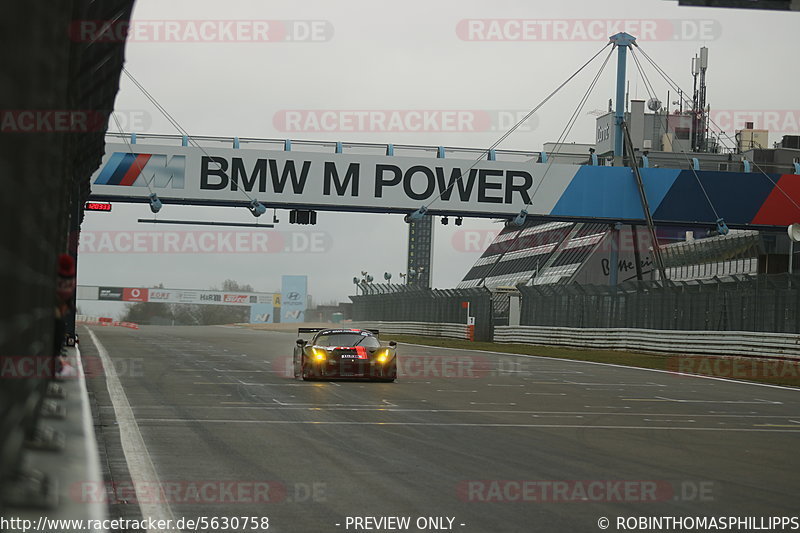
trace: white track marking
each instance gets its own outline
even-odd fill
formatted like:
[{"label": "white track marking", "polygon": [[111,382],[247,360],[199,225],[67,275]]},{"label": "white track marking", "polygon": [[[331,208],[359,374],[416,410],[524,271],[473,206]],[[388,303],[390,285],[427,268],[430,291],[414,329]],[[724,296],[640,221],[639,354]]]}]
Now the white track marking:
[{"label": "white track marking", "polygon": [[[86,382],[84,369],[82,363],[82,357],[77,343],[75,347],[76,353],[76,362],[80,391],[84,441],[86,457],[86,479],[102,485],[103,479],[100,469],[98,448],[93,424],[93,420]],[[89,504],[89,509],[90,519],[103,520],[107,518],[107,509],[105,505]]]},{"label": "white track marking", "polygon": [[495,354],[511,357],[518,357],[532,359],[536,359],[542,361],[552,360],[580,364],[588,364],[644,371],[694,378],[714,380],[728,383],[746,385],[765,387],[800,392],[800,388],[737,380],[712,376],[677,372],[657,369],[653,369],[608,363],[560,358],[494,351],[484,350],[477,350],[466,348],[455,348],[435,346],[423,345],[411,343],[398,343],[408,346],[414,346],[432,349]]},{"label": "white track marking", "polygon": [[[394,404],[377,404],[378,405],[383,405],[380,407],[376,407],[376,404],[338,404],[330,403],[332,404],[325,404],[325,407],[362,407],[360,408],[368,407],[374,408],[377,410],[386,410],[386,407],[394,407]],[[323,410],[323,408],[317,406],[320,404],[314,403],[290,403],[282,402],[274,397],[272,401],[282,407],[302,407],[307,409],[309,408]]]},{"label": "white track marking", "polygon": [[[275,399],[275,403],[259,404],[244,408],[234,408],[238,410],[246,409],[271,410],[303,410],[326,411],[366,411],[424,413],[434,412],[441,413],[472,413],[527,414],[539,414],[559,416],[565,415],[598,416],[640,416],[644,417],[653,416],[705,418],[747,418],[788,420],[800,424],[800,422],[788,419],[796,415],[763,415],[677,413],[583,411],[567,411],[563,412],[555,411],[511,410],[489,409],[429,409],[390,407],[386,405],[368,405],[361,407],[332,407],[332,404],[288,404],[279,402]],[[219,410],[235,409],[210,405],[185,405],[185,409]],[[146,406],[137,406],[135,410],[140,411],[148,409],[163,409],[163,405],[148,405]],[[413,401],[427,402],[425,399]]]},{"label": "white track marking", "polygon": [[152,493],[142,494],[136,494],[140,509],[143,517],[158,520],[174,520],[174,516],[161,487],[158,476],[141,434],[125,392],[118,377],[114,366],[106,350],[92,330],[87,328],[90,336],[97,350],[105,371],[106,383],[118,425],[122,447],[134,487],[159,487],[161,498],[153,498]]},{"label": "white track marking", "polygon": [[[726,404],[747,404],[770,405],[783,405],[783,402],[775,401],[761,400],[755,399],[758,401],[736,400],[700,400],[678,399],[656,396],[654,400],[681,403],[703,403]],[[642,402],[646,400],[638,400]]]},{"label": "white track marking", "polygon": [[667,385],[659,384],[654,384],[650,383],[646,384],[636,383],[606,383],[578,382],[564,381],[563,384],[577,385],[590,386],[614,386],[637,387],[667,387]]},{"label": "white track marking", "polygon": [[800,429],[796,430],[788,429],[766,429],[762,430],[746,428],[683,427],[677,426],[646,426],[604,425],[600,426],[588,425],[560,424],[529,424],[495,423],[402,422],[366,422],[344,421],[301,421],[279,420],[240,420],[218,419],[190,419],[172,418],[150,419],[142,418],[139,422],[156,423],[160,422],[175,423],[214,424],[251,424],[300,425],[381,426],[393,426],[456,427],[495,428],[499,427],[518,428],[556,428],[588,430],[593,429],[627,430],[704,431],[729,432],[747,432],[758,433],[763,432],[800,433]]}]

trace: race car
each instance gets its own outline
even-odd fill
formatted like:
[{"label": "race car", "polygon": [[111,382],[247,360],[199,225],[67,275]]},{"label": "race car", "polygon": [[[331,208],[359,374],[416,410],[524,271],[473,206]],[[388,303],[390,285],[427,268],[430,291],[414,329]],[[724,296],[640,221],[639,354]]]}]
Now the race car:
[{"label": "race car", "polygon": [[304,380],[327,379],[365,379],[392,382],[397,378],[397,364],[396,343],[392,341],[386,346],[382,346],[377,337],[379,330],[353,329],[298,328],[298,334],[316,333],[309,342],[300,338],[296,341],[293,357],[294,376]]}]

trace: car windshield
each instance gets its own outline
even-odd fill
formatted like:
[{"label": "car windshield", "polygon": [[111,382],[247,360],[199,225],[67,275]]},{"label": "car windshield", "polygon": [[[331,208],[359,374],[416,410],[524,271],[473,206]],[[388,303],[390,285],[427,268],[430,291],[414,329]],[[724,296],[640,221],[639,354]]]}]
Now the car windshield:
[{"label": "car windshield", "polygon": [[354,333],[341,333],[320,335],[315,341],[315,345],[322,346],[353,346],[380,347],[379,341],[373,336],[352,332]]}]

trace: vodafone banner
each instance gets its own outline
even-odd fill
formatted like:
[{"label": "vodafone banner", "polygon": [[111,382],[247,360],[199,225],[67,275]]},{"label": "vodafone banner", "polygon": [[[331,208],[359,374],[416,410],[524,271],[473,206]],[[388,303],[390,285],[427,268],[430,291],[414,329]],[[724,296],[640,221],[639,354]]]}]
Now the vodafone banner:
[{"label": "vodafone banner", "polygon": [[105,287],[79,286],[77,294],[77,300],[98,300],[136,302],[148,302],[194,304],[225,305],[233,305],[272,304],[278,293],[252,293],[217,291],[207,291],[176,289],[142,288]]}]

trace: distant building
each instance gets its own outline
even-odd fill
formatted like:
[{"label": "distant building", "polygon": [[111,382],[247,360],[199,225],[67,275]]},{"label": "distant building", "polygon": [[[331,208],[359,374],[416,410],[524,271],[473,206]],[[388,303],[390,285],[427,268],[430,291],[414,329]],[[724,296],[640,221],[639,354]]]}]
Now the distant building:
[{"label": "distant building", "polygon": [[[654,267],[650,232],[644,227],[624,226],[615,238],[611,223],[547,222],[528,220],[524,226],[504,228],[458,284],[459,288],[484,286],[491,289],[527,284],[531,285],[569,283],[606,284],[612,281],[611,251],[613,239],[618,237],[617,281],[659,279]],[[702,170],[728,172],[753,172],[753,179],[774,179],[761,174],[795,174],[800,156],[800,136],[786,136],[773,148],[768,148],[768,131],[755,129],[751,123],[735,133],[736,147],[724,148],[714,139],[695,132],[698,120],[689,113],[669,114],[660,110],[645,114],[645,101],[632,100],[625,120],[629,125],[638,165],[642,166],[668,168],[698,168]],[[718,235],[707,228],[674,228],[658,227],[657,232],[667,277],[675,282],[735,275],[786,272],[788,265],[788,236],[781,234],[733,230],[727,235]],[[544,153],[548,161],[561,164],[592,165],[592,151],[597,157],[597,165],[610,165],[613,160],[614,116],[609,112],[596,117],[596,144],[546,143]],[[691,144],[701,147],[706,151],[691,151]]]}]

